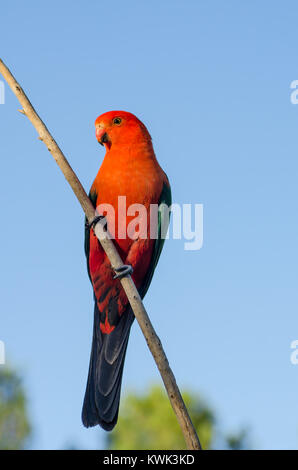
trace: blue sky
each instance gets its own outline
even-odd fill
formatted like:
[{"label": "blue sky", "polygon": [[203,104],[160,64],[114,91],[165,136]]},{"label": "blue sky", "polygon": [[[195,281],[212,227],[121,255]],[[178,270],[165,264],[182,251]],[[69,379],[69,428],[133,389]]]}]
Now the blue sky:
[{"label": "blue sky", "polygon": [[[134,113],[146,124],[152,136],[157,156],[170,179],[175,203],[204,203],[204,246],[199,252],[184,251],[184,240],[168,240],[145,303],[165,348],[179,384],[197,391],[213,406],[224,431],[235,431],[244,426],[250,426],[254,448],[298,448],[298,367],[290,363],[290,342],[298,338],[297,240],[298,107],[290,103],[290,83],[298,78],[297,21],[298,7],[296,2],[259,1],[130,1],[52,1],[49,5],[30,0],[18,1],[1,5],[0,56],[11,68],[59,143],[85,187],[89,189],[104,155],[94,136],[94,120],[100,114],[111,109],[123,109]],[[0,106],[0,187],[2,227],[0,233],[0,339],[5,342],[8,358],[23,372],[34,429],[32,448],[59,449],[71,442],[85,449],[104,446],[104,431],[83,429],[80,417],[88,367],[92,327],[92,295],[85,267],[83,248],[83,217],[81,209],[52,158],[25,117],[18,113],[19,103],[6,86],[6,104]],[[161,379],[136,323],[130,338],[122,390],[134,389],[141,390]]]}]

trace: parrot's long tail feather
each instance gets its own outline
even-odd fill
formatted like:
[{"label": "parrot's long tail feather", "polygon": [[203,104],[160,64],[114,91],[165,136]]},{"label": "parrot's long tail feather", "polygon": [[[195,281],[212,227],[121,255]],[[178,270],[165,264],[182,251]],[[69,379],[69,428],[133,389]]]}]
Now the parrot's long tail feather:
[{"label": "parrot's long tail feather", "polygon": [[82,413],[82,419],[84,426],[91,427],[98,424],[104,429],[108,431],[112,430],[116,423],[118,418],[119,404],[123,369],[130,329],[134,319],[134,316],[130,308],[123,312],[116,328],[109,334],[102,333],[100,329],[100,313],[95,301],[94,318],[93,338],[88,378]]}]

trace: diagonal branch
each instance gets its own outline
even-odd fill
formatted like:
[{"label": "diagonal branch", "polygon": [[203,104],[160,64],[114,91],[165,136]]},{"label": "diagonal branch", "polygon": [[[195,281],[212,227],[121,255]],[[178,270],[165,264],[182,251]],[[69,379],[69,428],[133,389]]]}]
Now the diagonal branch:
[{"label": "diagonal branch", "polygon": [[[129,301],[135,316],[138,322],[159,370],[171,403],[171,404],[181,428],[188,449],[200,450],[201,446],[197,435],[188,413],[162,345],[154,329],[137,290],[130,275],[121,279],[121,283]],[[21,112],[26,115],[38,132],[40,140],[42,140],[54,158],[77,197],[90,224],[96,215],[94,208],[79,180],[56,142],[35,110],[23,90],[4,63],[0,60],[0,71],[22,106]],[[97,222],[95,226],[95,233],[110,261],[113,269],[121,267],[123,263],[111,239],[108,238],[107,234],[103,229],[101,222]]]}]

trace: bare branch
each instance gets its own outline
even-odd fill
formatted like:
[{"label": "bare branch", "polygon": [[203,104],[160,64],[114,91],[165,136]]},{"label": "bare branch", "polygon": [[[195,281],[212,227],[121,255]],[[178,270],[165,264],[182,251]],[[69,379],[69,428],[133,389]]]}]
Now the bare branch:
[{"label": "bare branch", "polygon": [[[192,423],[176,382],[174,375],[170,367],[161,343],[153,327],[137,290],[130,275],[121,279],[121,283],[129,301],[135,316],[145,337],[147,343],[159,370],[171,403],[173,409],[176,415],[185,439],[186,443],[188,449],[198,450],[202,449],[194,427]],[[25,93],[1,59],[0,60],[0,72],[3,76],[21,104],[23,109],[18,111],[27,116],[39,134],[39,138],[45,144],[57,163],[74,192],[90,224],[96,215],[93,206],[80,182],[58,145],[37,113],[31,104]],[[117,268],[122,267],[123,263],[111,239],[107,237],[100,222],[95,225],[95,233],[110,261],[113,268]]]}]

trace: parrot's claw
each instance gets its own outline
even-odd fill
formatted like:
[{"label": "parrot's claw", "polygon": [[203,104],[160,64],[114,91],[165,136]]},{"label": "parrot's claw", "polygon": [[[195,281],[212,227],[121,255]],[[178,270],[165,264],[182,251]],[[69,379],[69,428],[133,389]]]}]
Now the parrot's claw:
[{"label": "parrot's claw", "polygon": [[[87,220],[85,223],[86,228],[90,230],[92,228],[94,229],[96,224],[103,219],[105,219],[105,216],[101,215],[99,215],[95,217],[90,223]],[[106,222],[103,228],[105,229],[107,228],[107,224]]]},{"label": "parrot's claw", "polygon": [[116,275],[112,278],[115,279],[121,279],[126,276],[133,273],[133,269],[131,265],[124,265],[119,268],[114,268],[114,270],[116,273]]}]

